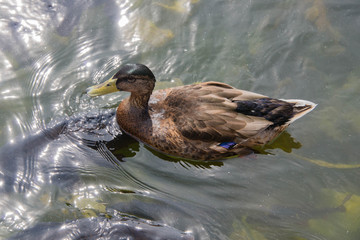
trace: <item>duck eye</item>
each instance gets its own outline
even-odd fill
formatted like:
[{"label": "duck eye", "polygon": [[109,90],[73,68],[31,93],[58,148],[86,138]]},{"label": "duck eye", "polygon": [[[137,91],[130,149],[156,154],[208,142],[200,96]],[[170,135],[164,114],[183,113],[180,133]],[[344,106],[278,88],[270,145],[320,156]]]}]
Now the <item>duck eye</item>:
[{"label": "duck eye", "polygon": [[126,80],[128,81],[126,82],[133,83],[137,80],[135,78],[131,78]]}]

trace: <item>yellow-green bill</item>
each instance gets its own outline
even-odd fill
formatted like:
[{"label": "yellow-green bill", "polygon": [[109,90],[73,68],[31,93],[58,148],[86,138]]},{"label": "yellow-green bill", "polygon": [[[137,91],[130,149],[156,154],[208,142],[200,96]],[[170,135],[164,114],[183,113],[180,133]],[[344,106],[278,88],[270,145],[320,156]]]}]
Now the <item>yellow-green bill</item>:
[{"label": "yellow-green bill", "polygon": [[92,86],[88,88],[87,89],[87,94],[92,97],[97,96],[103,95],[114,92],[118,91],[117,87],[116,86],[116,80],[118,79],[111,78],[110,79],[100,84]]}]

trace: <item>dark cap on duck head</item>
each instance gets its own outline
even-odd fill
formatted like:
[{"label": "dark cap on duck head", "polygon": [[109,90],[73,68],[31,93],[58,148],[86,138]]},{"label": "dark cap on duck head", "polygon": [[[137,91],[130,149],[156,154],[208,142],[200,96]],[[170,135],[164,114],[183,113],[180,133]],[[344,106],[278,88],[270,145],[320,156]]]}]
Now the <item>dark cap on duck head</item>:
[{"label": "dark cap on duck head", "polygon": [[115,78],[122,78],[120,77],[125,76],[127,75],[136,78],[146,77],[154,80],[155,81],[156,81],[155,77],[151,70],[146,66],[142,64],[137,63],[135,64],[127,64],[121,67],[117,73],[112,77]]}]

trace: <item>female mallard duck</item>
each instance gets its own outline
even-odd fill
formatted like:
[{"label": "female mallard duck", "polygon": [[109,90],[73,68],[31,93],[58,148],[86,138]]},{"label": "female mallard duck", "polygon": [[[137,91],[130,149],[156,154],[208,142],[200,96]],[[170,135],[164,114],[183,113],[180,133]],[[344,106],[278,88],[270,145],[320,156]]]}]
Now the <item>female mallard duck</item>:
[{"label": "female mallard duck", "polygon": [[224,83],[216,82],[208,82],[154,91],[155,81],[155,76],[149,68],[141,64],[126,64],[109,80],[101,84],[89,88],[87,93],[91,96],[97,96],[117,91],[126,91],[131,93],[130,97],[123,100],[118,106],[116,115],[117,123],[124,132],[153,148],[163,153],[188,159],[212,160],[248,154],[254,146],[266,144],[277,136],[291,123],[314,109],[317,104],[302,100],[280,100],[247,91],[236,89]]}]

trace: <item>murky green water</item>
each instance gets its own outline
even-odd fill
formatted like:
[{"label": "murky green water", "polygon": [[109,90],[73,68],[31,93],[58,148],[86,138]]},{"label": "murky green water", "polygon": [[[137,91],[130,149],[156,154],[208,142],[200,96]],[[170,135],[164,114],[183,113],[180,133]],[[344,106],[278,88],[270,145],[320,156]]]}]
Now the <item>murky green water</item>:
[{"label": "murky green water", "polygon": [[[178,0],[58,1],[20,1],[12,3],[4,0],[0,4],[0,162],[0,238],[6,238],[44,222],[62,222],[89,217],[120,215],[153,221],[191,234],[197,239],[360,239],[359,143],[360,108],[360,4],[357,0],[253,1]],[[152,69],[159,82],[175,81],[187,84],[202,81],[221,81],[236,87],[279,98],[302,98],[320,104],[313,112],[295,123],[261,154],[210,163],[175,161],[151,151],[142,144],[121,136],[113,139],[120,132],[111,119],[95,130],[90,119],[98,125],[97,117],[115,106],[128,94],[122,93],[91,99],[84,92],[86,88],[111,76],[122,63],[141,62]],[[42,129],[55,126],[66,120],[72,124],[57,137],[46,135]]]}]

